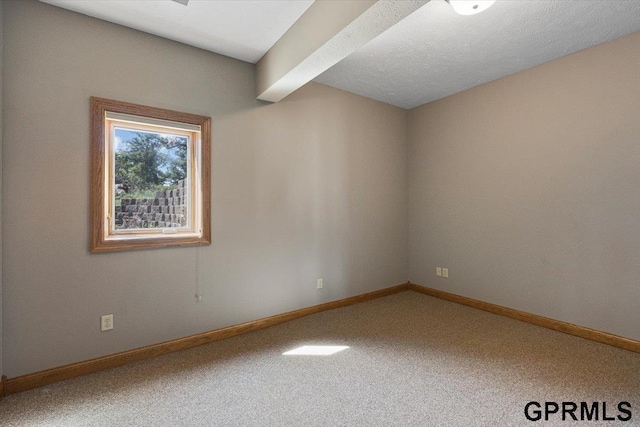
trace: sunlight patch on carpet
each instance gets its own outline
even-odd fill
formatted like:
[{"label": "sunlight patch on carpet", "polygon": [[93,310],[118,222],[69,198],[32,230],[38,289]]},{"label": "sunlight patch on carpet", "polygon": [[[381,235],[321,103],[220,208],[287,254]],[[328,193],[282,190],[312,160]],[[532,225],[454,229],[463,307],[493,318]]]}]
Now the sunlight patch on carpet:
[{"label": "sunlight patch on carpet", "polygon": [[283,355],[312,355],[325,356],[332,355],[338,352],[345,350],[349,348],[348,346],[338,346],[332,345],[322,346],[306,345],[283,353]]}]

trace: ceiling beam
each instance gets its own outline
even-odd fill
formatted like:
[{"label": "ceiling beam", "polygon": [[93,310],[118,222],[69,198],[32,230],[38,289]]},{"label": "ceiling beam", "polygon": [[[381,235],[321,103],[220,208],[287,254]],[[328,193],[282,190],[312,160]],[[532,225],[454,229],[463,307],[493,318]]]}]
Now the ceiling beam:
[{"label": "ceiling beam", "polygon": [[383,0],[316,0],[294,24],[262,58],[256,65],[257,99],[273,102],[277,102],[307,83],[427,3],[430,0],[395,1]]}]

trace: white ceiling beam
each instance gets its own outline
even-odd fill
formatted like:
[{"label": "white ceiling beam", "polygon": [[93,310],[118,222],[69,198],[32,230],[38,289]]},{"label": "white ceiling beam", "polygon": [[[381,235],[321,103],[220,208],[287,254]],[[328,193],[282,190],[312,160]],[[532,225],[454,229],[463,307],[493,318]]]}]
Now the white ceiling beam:
[{"label": "white ceiling beam", "polygon": [[257,99],[273,102],[279,101],[316,77],[430,1],[427,0],[391,1],[387,0],[316,0],[309,8],[262,58],[256,65]]}]

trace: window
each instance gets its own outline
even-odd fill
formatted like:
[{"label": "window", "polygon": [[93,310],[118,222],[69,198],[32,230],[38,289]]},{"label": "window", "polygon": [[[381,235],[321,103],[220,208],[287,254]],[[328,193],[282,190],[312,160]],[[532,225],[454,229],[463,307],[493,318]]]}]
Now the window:
[{"label": "window", "polygon": [[174,246],[210,245],[210,118],[105,99],[91,97],[91,219],[90,252],[101,252]]}]

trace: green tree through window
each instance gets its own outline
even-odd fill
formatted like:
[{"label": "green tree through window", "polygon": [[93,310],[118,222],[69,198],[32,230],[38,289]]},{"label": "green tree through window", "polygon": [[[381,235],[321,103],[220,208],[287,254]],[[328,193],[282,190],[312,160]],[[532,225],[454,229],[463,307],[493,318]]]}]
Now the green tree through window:
[{"label": "green tree through window", "polygon": [[120,141],[115,152],[115,183],[122,189],[121,193],[128,193],[140,196],[153,196],[147,193],[159,190],[174,189],[178,182],[187,178],[187,149],[188,141],[186,137],[171,135],[164,135],[155,133],[137,132],[133,133],[122,129],[116,129],[116,136]]}]

